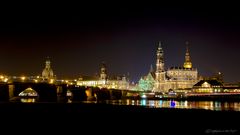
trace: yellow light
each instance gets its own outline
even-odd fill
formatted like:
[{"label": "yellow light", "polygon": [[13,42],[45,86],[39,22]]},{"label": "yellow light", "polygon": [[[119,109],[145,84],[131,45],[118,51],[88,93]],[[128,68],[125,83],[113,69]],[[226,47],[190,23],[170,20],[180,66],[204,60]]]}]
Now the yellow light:
[{"label": "yellow light", "polygon": [[38,75],[37,78],[40,78]]},{"label": "yellow light", "polygon": [[39,82],[37,81],[39,80],[34,80],[35,83]]},{"label": "yellow light", "polygon": [[5,77],[4,82],[7,82],[9,80],[6,78]]},{"label": "yellow light", "polygon": [[0,78],[3,79],[4,79],[4,76],[1,75]]},{"label": "yellow light", "polygon": [[54,79],[50,79],[50,83],[53,83],[54,81]]},{"label": "yellow light", "polygon": [[27,78],[23,76],[23,77],[20,78],[23,80],[25,80]]}]

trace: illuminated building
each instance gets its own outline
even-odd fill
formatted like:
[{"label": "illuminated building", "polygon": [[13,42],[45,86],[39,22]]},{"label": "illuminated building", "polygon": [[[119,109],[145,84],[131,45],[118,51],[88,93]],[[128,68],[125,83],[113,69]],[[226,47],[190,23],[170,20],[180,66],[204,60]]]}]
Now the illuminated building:
[{"label": "illuminated building", "polygon": [[107,80],[107,74],[106,67],[105,63],[102,63],[101,67],[100,71],[101,69],[100,74],[100,80],[105,81]]},{"label": "illuminated building", "polygon": [[9,79],[8,76],[2,75],[0,75],[0,82],[6,82],[4,83],[8,82]]},{"label": "illuminated building", "polygon": [[100,75],[92,76],[82,76],[78,79],[77,84],[77,85],[82,86],[87,86],[103,88],[116,89],[123,89],[125,90],[129,88],[129,83],[126,77],[124,76],[119,76],[111,77],[107,75],[106,65],[103,62],[100,69]]},{"label": "illuminated building", "polygon": [[51,67],[51,63],[49,59],[47,59],[45,63],[45,67],[42,73],[42,79],[44,80],[53,82],[53,79],[55,79],[55,77],[53,73],[53,71]]},{"label": "illuminated building", "polygon": [[137,89],[145,91],[150,91],[154,88],[155,82],[154,76],[155,76],[152,65],[151,66],[150,70],[147,76],[141,77],[141,80],[140,78],[138,86],[139,88]]},{"label": "illuminated building", "polygon": [[217,80],[202,80],[200,81],[196,84],[194,85],[192,89],[194,91],[192,92],[199,93],[212,93],[223,92],[223,84]]},{"label": "illuminated building", "polygon": [[20,98],[21,102],[23,102],[26,103],[24,102],[29,103],[36,102],[36,101],[38,97],[38,93],[34,90],[32,88],[28,88],[26,89],[19,94],[19,96],[21,99]]},{"label": "illuminated building", "polygon": [[[156,55],[157,56],[156,65],[155,75],[151,73],[152,71],[148,74],[148,76],[151,75],[154,80],[154,86],[152,89],[153,91],[158,92],[168,92],[169,90],[186,91],[190,90],[193,86],[195,84],[199,81],[198,76],[198,72],[196,68],[192,68],[192,63],[190,57],[190,55],[188,45],[188,41],[187,44],[186,42],[187,46],[185,57],[185,61],[183,65],[183,67],[173,67],[169,68],[166,70],[164,66],[164,53],[160,42],[159,45]],[[138,86],[141,85],[141,82],[145,82],[141,79],[140,80]],[[145,81],[146,83],[146,79],[144,79]],[[141,86],[140,89],[142,89]]]},{"label": "illuminated building", "polygon": [[186,42],[187,47],[186,50],[185,61],[183,67],[186,69],[191,69],[192,67],[192,65],[190,57],[189,49],[188,44],[189,46],[189,42]]}]

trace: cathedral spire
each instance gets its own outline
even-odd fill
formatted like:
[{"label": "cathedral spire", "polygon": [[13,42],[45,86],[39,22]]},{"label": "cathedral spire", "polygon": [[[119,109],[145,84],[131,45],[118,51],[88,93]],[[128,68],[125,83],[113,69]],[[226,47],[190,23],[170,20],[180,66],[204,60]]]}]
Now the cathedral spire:
[{"label": "cathedral spire", "polygon": [[154,86],[155,84],[154,89],[155,89],[159,91],[161,88],[160,82],[161,82],[165,80],[165,76],[164,61],[164,55],[161,42],[159,40],[156,56],[157,56],[156,63],[155,79],[156,80]]},{"label": "cathedral spire", "polygon": [[186,41],[186,48],[185,61],[183,66],[185,66],[183,67],[188,69],[193,67],[192,66],[192,65],[190,57],[189,47],[189,43],[190,42]]},{"label": "cathedral spire", "polygon": [[161,41],[159,41],[159,44],[158,49],[161,49],[162,48]]},{"label": "cathedral spire", "polygon": [[45,67],[46,69],[50,69],[51,68],[51,64],[50,59],[49,57],[46,58]]},{"label": "cathedral spire", "polygon": [[152,65],[151,63],[150,70],[149,72],[151,73],[155,71],[154,70]]},{"label": "cathedral spire", "polygon": [[157,55],[156,68],[156,72],[160,72],[159,73],[164,71],[164,60],[163,53],[164,55],[162,47],[160,40],[159,42],[159,45],[157,51]]}]

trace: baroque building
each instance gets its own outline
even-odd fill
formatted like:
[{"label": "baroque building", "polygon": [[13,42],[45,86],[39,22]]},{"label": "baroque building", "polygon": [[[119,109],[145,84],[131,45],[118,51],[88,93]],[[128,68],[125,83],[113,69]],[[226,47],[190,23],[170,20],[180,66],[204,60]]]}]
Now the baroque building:
[{"label": "baroque building", "polygon": [[51,67],[51,63],[49,59],[47,59],[45,63],[45,68],[43,70],[42,75],[42,79],[46,81],[48,81],[52,79],[56,79],[55,78],[53,71]]},{"label": "baroque building", "polygon": [[103,62],[100,68],[100,72],[99,75],[93,76],[82,76],[78,79],[77,84],[77,85],[81,86],[85,86],[96,87],[102,88],[117,89],[121,89],[125,90],[129,89],[129,80],[125,77],[127,76],[110,76],[107,74],[107,70],[105,62],[104,64]]},{"label": "baroque building", "polygon": [[196,93],[214,93],[223,92],[224,86],[222,85],[224,84],[219,81],[214,79],[210,79],[212,80],[202,80],[197,83],[193,86],[193,92]]},{"label": "baroque building", "polygon": [[[155,79],[151,82],[155,84],[154,85],[151,90],[155,92],[167,92],[170,90],[182,91],[191,90],[194,84],[195,84],[199,81],[198,76],[198,72],[196,68],[193,68],[192,63],[190,57],[189,44],[190,43],[186,42],[186,49],[185,60],[182,67],[171,67],[167,69],[165,69],[164,58],[164,52],[161,45],[161,42],[159,42],[159,45],[157,49],[156,56],[156,67],[155,74],[152,74],[153,71],[149,72],[148,76],[150,75],[153,77],[147,77],[149,81],[149,78],[153,78]],[[144,86],[143,83],[147,83],[147,79],[141,78],[139,82],[139,86],[141,90],[144,90],[144,88],[140,86]]]}]

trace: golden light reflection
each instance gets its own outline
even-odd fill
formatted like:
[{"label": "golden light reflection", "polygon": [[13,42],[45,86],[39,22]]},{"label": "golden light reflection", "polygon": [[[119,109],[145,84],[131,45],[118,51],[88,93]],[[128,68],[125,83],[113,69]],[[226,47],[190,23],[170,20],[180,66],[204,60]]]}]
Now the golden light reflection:
[{"label": "golden light reflection", "polygon": [[21,102],[24,103],[32,103],[36,102],[36,99],[34,98],[21,98]]},{"label": "golden light reflection", "polygon": [[229,110],[240,111],[240,102],[231,103],[227,102],[209,101],[177,101],[171,100],[173,101],[165,100],[148,100],[144,99],[140,100],[132,100],[129,99],[125,100],[115,102],[111,101],[110,100],[109,104],[113,103],[116,105],[133,105],[150,107],[159,108],[170,108],[189,109],[201,109],[217,111]]}]

